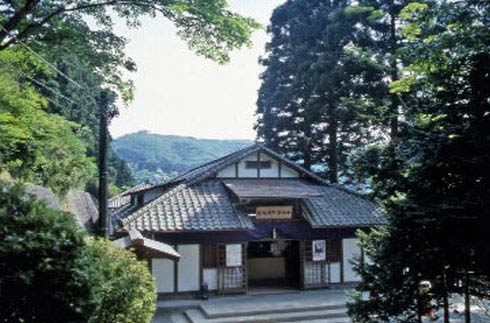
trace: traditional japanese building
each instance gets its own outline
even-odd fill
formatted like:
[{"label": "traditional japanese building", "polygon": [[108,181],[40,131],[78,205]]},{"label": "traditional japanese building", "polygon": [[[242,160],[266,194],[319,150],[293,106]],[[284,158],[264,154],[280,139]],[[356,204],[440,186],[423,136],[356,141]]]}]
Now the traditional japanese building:
[{"label": "traditional japanese building", "polygon": [[355,233],[356,229],[367,229],[384,221],[377,205],[361,195],[341,187],[326,183],[322,178],[290,161],[262,145],[256,144],[193,169],[164,184],[152,186],[144,186],[127,192],[126,196],[112,205],[112,231],[115,236],[123,236],[129,232],[139,231],[144,237],[172,246],[179,256],[171,259],[154,257],[150,261],[150,267],[156,281],[158,294],[195,293],[205,284],[212,291],[219,293],[244,292],[253,287],[266,285],[285,286],[301,289],[328,287],[335,284],[359,281],[350,261],[362,253],[356,243]]}]

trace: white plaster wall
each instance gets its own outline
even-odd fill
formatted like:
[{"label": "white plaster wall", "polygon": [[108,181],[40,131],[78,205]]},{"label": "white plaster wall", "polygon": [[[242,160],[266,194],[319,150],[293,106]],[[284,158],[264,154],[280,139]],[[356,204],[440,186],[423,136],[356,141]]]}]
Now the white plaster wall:
[{"label": "white plaster wall", "polygon": [[284,178],[295,178],[299,177],[299,173],[294,170],[288,167],[283,164],[281,168],[281,177]]},{"label": "white plaster wall", "polygon": [[353,238],[349,239],[342,239],[343,253],[343,260],[344,278],[344,282],[356,282],[361,280],[361,277],[354,271],[352,267],[351,260],[357,258],[361,253],[360,248],[358,245],[359,239]]},{"label": "white plaster wall", "polygon": [[235,164],[232,165],[227,167],[217,173],[217,177],[220,178],[234,178],[235,176]]},{"label": "white plaster wall", "polygon": [[[279,178],[279,162],[274,158],[264,153],[260,153],[260,161],[271,161],[271,169],[260,169],[260,177],[267,178]],[[257,161],[257,153],[252,153],[239,161],[238,166],[238,177],[243,178],[257,178],[257,169],[246,169],[246,161]],[[217,173],[217,178],[234,178],[236,174],[235,163],[225,168]],[[299,177],[299,173],[283,164],[281,166],[281,177],[288,178],[295,178]]]},{"label": "white plaster wall", "polygon": [[155,280],[156,287],[157,293],[167,293],[174,292],[174,262],[168,259],[152,259],[151,263],[152,265],[152,274]]},{"label": "white plaster wall", "polygon": [[192,291],[196,291],[200,289],[199,282],[200,275],[199,271],[200,257],[199,247],[198,243],[193,245],[178,245],[177,251],[181,256],[181,257],[178,263],[178,292]]},{"label": "white plaster wall", "polygon": [[338,262],[333,262],[335,263],[330,263],[330,283],[339,283],[341,282],[340,275],[340,263]]},{"label": "white plaster wall", "polygon": [[269,169],[261,169],[260,172],[260,177],[269,178],[275,178],[279,177],[279,173],[278,162],[273,158],[266,154],[262,153],[260,155],[260,160],[263,161],[271,161],[271,168]]},{"label": "white plaster wall", "polygon": [[207,283],[208,285],[208,289],[211,290],[216,290],[218,289],[218,285],[217,268],[204,268],[203,271],[203,283]]},{"label": "white plaster wall", "polygon": [[246,167],[246,161],[257,161],[257,155],[258,154],[254,153],[246,157],[241,160],[240,161],[238,165],[239,171],[238,171],[240,179],[241,178],[257,178],[257,170],[256,168],[248,169]]}]

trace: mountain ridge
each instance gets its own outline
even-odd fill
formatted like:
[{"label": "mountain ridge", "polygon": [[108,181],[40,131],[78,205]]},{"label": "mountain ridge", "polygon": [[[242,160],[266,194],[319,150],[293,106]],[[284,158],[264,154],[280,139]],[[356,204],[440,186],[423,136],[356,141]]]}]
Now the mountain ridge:
[{"label": "mountain ridge", "polygon": [[135,178],[135,183],[147,182],[158,183],[167,180],[192,168],[240,149],[253,144],[253,140],[237,139],[213,139],[197,138],[190,136],[168,135],[157,134],[144,130],[137,132],[124,135],[113,140],[112,146],[118,155],[129,164]]}]

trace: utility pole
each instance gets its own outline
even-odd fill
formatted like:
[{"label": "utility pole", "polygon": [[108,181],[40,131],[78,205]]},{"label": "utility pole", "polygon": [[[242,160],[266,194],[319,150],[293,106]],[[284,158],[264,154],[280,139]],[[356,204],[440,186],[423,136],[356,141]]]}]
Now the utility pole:
[{"label": "utility pole", "polygon": [[108,137],[108,110],[108,99],[106,90],[102,90],[99,99],[99,158],[98,162],[99,182],[99,192],[98,196],[99,204],[99,228],[100,236],[108,238],[110,233],[109,231],[110,219],[108,215],[107,199],[108,197],[108,166],[107,159]]}]

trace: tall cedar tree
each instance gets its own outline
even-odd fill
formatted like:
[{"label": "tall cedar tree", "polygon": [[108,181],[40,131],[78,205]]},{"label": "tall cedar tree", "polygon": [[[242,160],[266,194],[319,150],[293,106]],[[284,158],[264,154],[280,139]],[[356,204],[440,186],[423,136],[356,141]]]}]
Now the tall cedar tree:
[{"label": "tall cedar tree", "polygon": [[370,60],[360,60],[345,48],[353,42],[355,25],[359,18],[354,14],[344,12],[349,1],[311,1],[297,0],[287,2],[274,11],[268,31],[272,34],[272,40],[267,45],[268,56],[260,61],[267,68],[261,77],[263,82],[259,92],[257,113],[258,121],[256,126],[259,138],[264,140],[266,144],[300,162],[308,169],[314,166],[321,166],[326,169],[331,182],[338,182],[338,174],[347,175],[348,156],[351,151],[366,143],[369,136],[368,127],[368,120],[360,117],[366,105],[358,105],[360,97],[356,94],[366,92],[368,87],[373,89],[379,86],[380,73]]},{"label": "tall cedar tree", "polygon": [[[490,123],[490,34],[488,30],[490,7],[488,2],[462,1],[458,3],[412,3],[401,11],[400,31],[404,38],[404,45],[399,52],[407,64],[401,79],[391,84],[392,91],[398,95],[411,97],[398,139],[399,148],[406,156],[399,168],[400,177],[375,178],[385,184],[388,225],[369,234],[362,234],[362,246],[372,262],[358,264],[357,268],[364,280],[357,288],[356,302],[350,306],[350,313],[357,322],[387,321],[395,317],[408,322],[420,320],[419,315],[429,300],[445,309],[444,320],[449,321],[448,298],[449,293],[466,294],[466,322],[470,322],[469,309],[469,295],[487,299],[490,281],[489,268],[490,203],[488,199],[490,192],[490,135],[488,131]],[[432,282],[430,293],[422,297],[419,292],[419,284],[425,280]],[[363,297],[367,291],[370,296]]]}]

